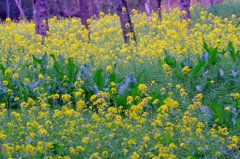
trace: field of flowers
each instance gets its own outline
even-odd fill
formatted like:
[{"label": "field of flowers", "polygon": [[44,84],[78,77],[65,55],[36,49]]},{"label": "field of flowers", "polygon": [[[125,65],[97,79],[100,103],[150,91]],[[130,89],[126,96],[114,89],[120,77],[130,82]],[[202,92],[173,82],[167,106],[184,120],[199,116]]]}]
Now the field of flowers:
[{"label": "field of flowers", "polygon": [[240,81],[239,77],[240,69],[240,18],[234,15],[229,18],[222,18],[202,10],[197,20],[193,20],[189,28],[187,21],[180,22],[179,15],[179,10],[175,9],[168,13],[163,12],[163,20],[161,24],[157,19],[157,14],[153,13],[153,22],[149,24],[144,13],[140,13],[136,10],[131,11],[137,40],[129,45],[123,44],[122,33],[117,15],[100,14],[100,20],[89,20],[90,26],[90,40],[87,30],[81,27],[80,20],[75,18],[58,20],[55,16],[49,21],[50,29],[43,45],[41,37],[34,33],[34,23],[25,21],[16,23],[8,19],[0,27],[0,142],[0,158],[96,158],[129,158],[133,159],[146,158],[238,158],[240,154],[240,108]]}]

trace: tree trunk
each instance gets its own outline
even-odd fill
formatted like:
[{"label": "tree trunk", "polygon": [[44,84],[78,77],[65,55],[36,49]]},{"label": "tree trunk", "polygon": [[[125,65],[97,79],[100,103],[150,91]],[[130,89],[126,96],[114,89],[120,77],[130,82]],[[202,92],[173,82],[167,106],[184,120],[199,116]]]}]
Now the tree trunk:
[{"label": "tree trunk", "polygon": [[150,1],[151,0],[146,0],[146,2],[144,4],[146,12],[147,18],[149,22],[152,22],[151,15]]},{"label": "tree trunk", "polygon": [[213,0],[210,0],[211,6],[212,8],[213,6]]},{"label": "tree trunk", "polygon": [[117,13],[120,18],[121,25],[123,33],[124,43],[130,43],[130,41],[131,39],[135,41],[136,43],[136,38],[134,33],[133,26],[130,15],[126,1],[127,0],[115,0],[116,9]]},{"label": "tree trunk", "polygon": [[90,17],[89,10],[89,1],[87,0],[79,0],[80,10],[80,14],[82,25],[84,25],[86,28],[87,30],[89,27],[87,21],[91,16]]},{"label": "tree trunk", "polygon": [[91,16],[89,10],[89,1],[87,0],[78,0],[79,8],[79,10],[71,12],[65,11],[64,10],[61,5],[59,0],[56,1],[56,2],[59,9],[59,14],[64,17],[79,17],[81,18],[81,22],[83,26],[84,25],[86,29],[90,29],[89,28],[87,21]]},{"label": "tree trunk", "polygon": [[167,12],[171,11],[170,10],[170,6],[171,6],[170,0],[167,0]]},{"label": "tree trunk", "polygon": [[93,0],[88,3],[90,3],[89,6],[89,13],[91,16],[95,16],[99,17],[99,14],[102,10],[103,12],[103,1],[101,0]]},{"label": "tree trunk", "polygon": [[[81,15],[79,10],[71,12],[65,11],[61,4],[59,0],[56,0],[56,4],[58,7],[60,16],[68,18],[71,17],[80,17]],[[78,3],[80,6],[79,0]]]},{"label": "tree trunk", "polygon": [[44,42],[44,39],[46,35],[46,33],[49,29],[48,24],[48,9],[47,5],[48,5],[46,0],[33,0],[33,13],[35,25],[36,34],[40,34],[42,37],[42,42]]},{"label": "tree trunk", "polygon": [[[162,0],[157,0],[158,14],[158,18],[160,21],[161,23],[162,19],[162,11],[161,4]],[[170,0],[168,0],[168,1],[169,1]]]},{"label": "tree trunk", "polygon": [[10,18],[10,0],[6,0],[5,3],[6,1],[6,17],[9,18]]},{"label": "tree trunk", "polygon": [[20,15],[20,20],[22,20],[26,17],[25,16],[22,6],[22,0],[15,0],[15,2],[18,8]]},{"label": "tree trunk", "polygon": [[[19,14],[19,10],[17,6],[16,3],[13,3],[13,7],[14,7],[14,17],[13,18],[14,18],[14,20],[18,20],[20,16],[20,14]],[[11,2],[11,1],[10,1]],[[11,4],[11,3],[10,4]]]},{"label": "tree trunk", "polygon": [[190,8],[190,4],[191,0],[180,0],[180,4],[181,16],[181,20],[184,20],[182,19],[186,20],[191,19],[190,13],[190,9],[188,8]]}]

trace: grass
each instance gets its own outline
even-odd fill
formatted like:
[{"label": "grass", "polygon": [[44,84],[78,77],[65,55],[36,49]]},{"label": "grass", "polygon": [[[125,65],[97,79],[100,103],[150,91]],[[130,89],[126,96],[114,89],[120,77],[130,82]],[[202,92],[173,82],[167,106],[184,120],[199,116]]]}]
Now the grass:
[{"label": "grass", "polygon": [[226,0],[224,1],[223,2],[223,3],[218,4],[213,7],[208,9],[208,11],[214,14],[214,15],[223,16],[221,17],[226,17],[230,18],[233,14],[237,16],[235,17],[240,17],[240,11],[239,9],[240,1],[236,0]]}]

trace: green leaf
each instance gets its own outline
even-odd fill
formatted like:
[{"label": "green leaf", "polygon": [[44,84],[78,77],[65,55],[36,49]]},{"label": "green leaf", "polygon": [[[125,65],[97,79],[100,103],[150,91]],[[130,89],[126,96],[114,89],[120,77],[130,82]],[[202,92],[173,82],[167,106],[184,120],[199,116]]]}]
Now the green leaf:
[{"label": "green leaf", "polygon": [[50,54],[50,58],[51,56],[54,61],[56,60],[56,59],[54,54]]},{"label": "green leaf", "polygon": [[33,62],[36,68],[37,64],[38,65],[42,66],[42,59],[38,59],[37,56],[36,58],[34,54],[33,57]]},{"label": "green leaf", "polygon": [[198,75],[198,74],[205,65],[206,61],[205,63],[204,59],[201,59],[197,65],[193,68],[192,75],[195,77],[199,76]]},{"label": "green leaf", "polygon": [[165,56],[166,56],[164,60],[170,67],[175,68],[177,65],[176,59],[166,50],[164,50]]},{"label": "green leaf", "polygon": [[[203,48],[206,49],[204,50],[208,52],[209,56],[208,60],[208,64],[215,65],[221,58],[218,57],[219,52],[218,54],[218,49],[216,46],[215,48],[209,47],[205,41],[203,41]],[[221,53],[224,54],[224,53],[225,52]]]},{"label": "green leaf", "polygon": [[134,97],[137,96],[138,92],[138,88],[139,84],[135,85],[132,89],[130,94],[132,94],[130,95]]},{"label": "green leaf", "polygon": [[230,41],[229,40],[228,46],[228,50],[230,54],[230,55],[234,62],[238,60],[239,58],[240,60],[240,53],[238,50],[236,53],[234,46],[233,48],[233,43]]},{"label": "green leaf", "polygon": [[104,84],[104,77],[102,73],[103,73],[103,69],[101,68],[102,69],[98,69],[95,74],[93,78],[94,81],[98,87],[99,90],[103,90]]},{"label": "green leaf", "polygon": [[68,62],[66,66],[67,72],[66,70],[68,77],[69,75],[69,79],[73,82],[75,81],[78,71],[78,69],[77,64],[76,66],[72,58],[68,58]]},{"label": "green leaf", "polygon": [[63,67],[64,63],[58,62],[56,59],[55,55],[54,54],[50,54],[50,57],[52,57],[54,61],[53,68],[55,74],[58,79],[63,80],[64,76]]},{"label": "green leaf", "polygon": [[45,54],[42,56],[41,65],[44,69],[47,69],[47,64],[48,66],[49,59],[47,54]]},{"label": "green leaf", "polygon": [[109,76],[110,81],[112,82],[116,82],[117,77],[116,76],[115,72],[113,71]]},{"label": "green leaf", "polygon": [[224,110],[223,109],[217,102],[213,101],[210,106],[210,108],[214,113],[214,114],[218,120],[219,123],[222,124],[223,124],[224,120]]},{"label": "green leaf", "polygon": [[143,75],[147,70],[143,70],[139,73],[137,73],[136,77],[138,84],[141,79]]},{"label": "green leaf", "polygon": [[0,66],[1,71],[2,69],[2,74],[4,75],[6,69],[1,63]]}]

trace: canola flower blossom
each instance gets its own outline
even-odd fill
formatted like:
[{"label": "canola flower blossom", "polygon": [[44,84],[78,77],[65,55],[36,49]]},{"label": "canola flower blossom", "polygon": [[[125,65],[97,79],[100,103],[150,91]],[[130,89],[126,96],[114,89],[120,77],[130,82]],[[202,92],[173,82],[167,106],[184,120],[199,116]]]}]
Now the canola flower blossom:
[{"label": "canola flower blossom", "polygon": [[[90,109],[82,108],[77,110],[65,105],[60,109],[52,111],[52,108],[44,108],[39,102],[29,99],[21,108],[19,112],[14,111],[10,114],[11,118],[8,118],[7,110],[3,103],[0,109],[1,120],[0,123],[2,128],[0,134],[0,141],[2,146],[0,156],[4,156],[10,158],[14,158],[17,156],[28,156],[34,158],[42,156],[49,158],[65,156],[64,158],[80,157],[99,158],[113,158],[120,155],[122,159],[129,156],[132,158],[178,158],[179,152],[187,156],[191,155],[191,151],[195,151],[199,155],[207,151],[212,153],[207,154],[215,158],[225,154],[224,148],[234,151],[238,148],[239,140],[239,136],[231,135],[226,127],[214,126],[210,129],[206,129],[207,123],[196,117],[200,110],[199,105],[194,109],[184,108],[181,112],[178,105],[183,103],[168,97],[159,108],[160,111],[156,115],[146,112],[142,109],[137,109],[125,110],[126,117],[121,117],[121,108],[108,107],[108,111],[104,111],[107,105],[98,109],[100,113],[92,113]],[[198,94],[193,98],[193,103],[188,106],[191,107],[202,100],[202,94]],[[138,105],[144,102],[150,102],[148,97],[143,97]],[[218,145],[218,147],[211,147],[209,143]],[[42,100],[47,97],[43,95],[39,100]],[[14,138],[18,138],[18,140],[13,141]],[[7,119],[4,123],[2,119]],[[132,117],[134,113],[136,117]],[[151,149],[155,150],[153,153]]]},{"label": "canola flower blossom", "polygon": [[153,13],[153,21],[150,26],[142,13],[132,15],[132,18],[137,39],[137,48],[126,45],[122,45],[122,38],[120,26],[116,20],[118,18],[116,14],[112,15],[107,14],[99,17],[101,18],[96,21],[92,20],[90,27],[91,43],[88,43],[88,31],[81,29],[80,20],[76,18],[59,20],[55,17],[49,20],[50,31],[47,36],[45,41],[45,45],[41,45],[41,38],[39,35],[35,35],[34,26],[32,22],[23,21],[19,23],[15,23],[8,19],[0,28],[1,35],[0,40],[1,61],[5,62],[7,58],[7,52],[11,51],[14,54],[11,60],[17,63],[22,62],[31,61],[31,55],[41,56],[45,53],[59,55],[63,55],[71,57],[82,63],[87,63],[94,61],[95,66],[102,66],[105,62],[114,61],[114,63],[125,64],[134,59],[135,59],[141,63],[143,58],[147,58],[151,59],[162,58],[164,54],[164,49],[167,49],[170,53],[178,58],[186,55],[190,52],[194,55],[200,55],[203,51],[202,45],[203,39],[209,44],[214,47],[219,47],[219,50],[224,49],[229,41],[232,41],[237,51],[240,47],[239,36],[240,38],[240,27],[236,25],[239,19],[233,17],[232,19],[222,19],[219,17],[205,11],[200,12],[201,18],[196,23],[192,25],[191,30],[188,30],[188,23],[183,22],[181,23],[178,16],[179,10],[175,9],[169,13],[163,12],[163,21],[159,24],[157,21],[157,14]]}]

